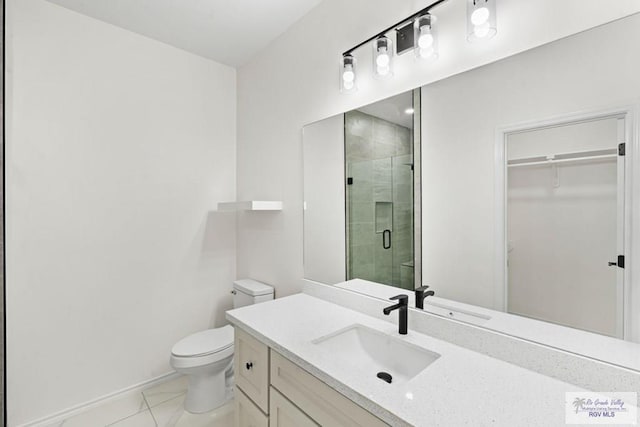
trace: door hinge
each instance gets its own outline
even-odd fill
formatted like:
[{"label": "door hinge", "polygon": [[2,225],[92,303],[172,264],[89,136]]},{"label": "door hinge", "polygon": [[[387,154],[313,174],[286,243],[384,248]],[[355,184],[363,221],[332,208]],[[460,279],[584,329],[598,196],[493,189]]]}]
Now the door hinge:
[{"label": "door hinge", "polygon": [[347,185],[353,185],[353,179],[352,177],[348,177],[347,180]]},{"label": "door hinge", "polygon": [[620,143],[618,146],[618,152],[619,156],[625,156],[626,148],[626,143]]},{"label": "door hinge", "polygon": [[617,259],[617,266],[620,268],[625,268],[625,256],[623,255],[619,255]]}]

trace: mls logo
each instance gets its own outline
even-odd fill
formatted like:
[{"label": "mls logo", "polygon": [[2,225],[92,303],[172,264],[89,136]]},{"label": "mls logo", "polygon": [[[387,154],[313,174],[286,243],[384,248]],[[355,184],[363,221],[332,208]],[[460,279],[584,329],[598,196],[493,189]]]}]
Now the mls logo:
[{"label": "mls logo", "polygon": [[633,392],[626,393],[586,392],[567,392],[565,398],[565,420],[567,424],[592,424],[596,425],[600,424],[615,425],[638,425],[637,393]]}]

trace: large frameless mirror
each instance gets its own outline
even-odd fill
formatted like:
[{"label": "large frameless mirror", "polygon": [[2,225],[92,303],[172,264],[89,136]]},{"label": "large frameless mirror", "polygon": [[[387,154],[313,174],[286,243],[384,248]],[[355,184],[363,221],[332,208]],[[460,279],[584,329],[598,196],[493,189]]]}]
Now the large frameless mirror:
[{"label": "large frameless mirror", "polygon": [[[640,13],[421,87],[419,96],[413,92],[414,122],[401,124],[379,114],[383,101],[304,127],[305,183],[305,278],[333,284],[353,277],[410,290],[426,284],[436,293],[425,301],[426,311],[640,370],[640,332],[640,283],[635,272],[640,251],[640,214],[638,207],[640,149],[636,133],[640,98],[640,54]],[[313,170],[320,166],[311,154],[320,147],[334,146],[334,165],[320,168],[328,175],[321,185],[335,184],[335,192],[311,187]],[[331,121],[335,125],[334,140],[311,140],[308,136]],[[335,213],[333,225],[311,212],[311,198]],[[316,272],[328,273],[327,258],[334,257],[335,274],[326,278]],[[336,240],[321,249],[313,237],[327,239],[331,234]],[[387,104],[400,103],[407,93],[386,100]],[[406,132],[413,137],[412,150],[406,149]],[[384,132],[386,142],[378,146],[378,137]]]}]

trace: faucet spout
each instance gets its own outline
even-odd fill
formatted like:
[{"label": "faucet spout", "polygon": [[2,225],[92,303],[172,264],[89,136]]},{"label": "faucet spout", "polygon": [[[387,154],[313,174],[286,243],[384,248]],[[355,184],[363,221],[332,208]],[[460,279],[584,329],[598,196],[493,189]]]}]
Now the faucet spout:
[{"label": "faucet spout", "polygon": [[426,291],[430,287],[428,286],[423,286],[416,289],[415,290],[415,300],[416,308],[423,309],[424,307],[424,301],[428,296],[432,296],[436,293],[432,290]]},{"label": "faucet spout", "polygon": [[402,305],[403,304],[399,303],[392,306],[386,307],[383,309],[383,313],[386,315],[388,315],[394,310],[398,309],[402,307]]},{"label": "faucet spout", "polygon": [[398,304],[383,308],[383,313],[388,316],[392,311],[397,310],[399,311],[399,334],[406,335],[408,328],[408,296],[404,294],[400,294],[389,299],[392,300],[399,300]]}]

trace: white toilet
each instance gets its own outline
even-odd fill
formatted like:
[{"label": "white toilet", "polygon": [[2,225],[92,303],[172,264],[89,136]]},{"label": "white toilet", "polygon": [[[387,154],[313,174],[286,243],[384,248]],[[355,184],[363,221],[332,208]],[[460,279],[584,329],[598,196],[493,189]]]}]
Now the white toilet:
[{"label": "white toilet", "polygon": [[[232,326],[228,325],[220,328],[211,329],[195,333],[181,340],[173,346],[170,361],[172,367],[178,372],[188,376],[188,390],[184,405],[185,410],[192,413],[203,413],[211,411],[225,403],[227,386],[232,380],[232,362],[234,350],[234,331]],[[237,308],[270,300],[274,298],[274,289],[269,285],[250,279],[242,279],[234,282],[233,289],[233,306]]]}]

